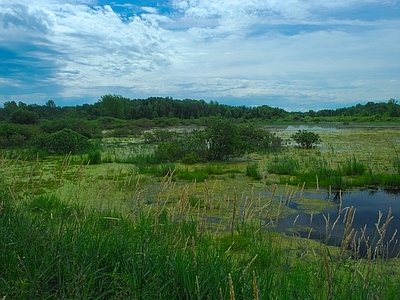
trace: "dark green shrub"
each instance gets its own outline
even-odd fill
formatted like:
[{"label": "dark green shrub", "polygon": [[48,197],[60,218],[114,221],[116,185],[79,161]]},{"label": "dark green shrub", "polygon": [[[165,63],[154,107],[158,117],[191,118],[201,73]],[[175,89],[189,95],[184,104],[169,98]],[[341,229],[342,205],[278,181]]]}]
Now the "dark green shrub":
[{"label": "dark green shrub", "polygon": [[299,130],[298,132],[290,136],[301,148],[309,149],[313,148],[317,144],[321,143],[322,141],[319,135],[313,132],[312,132],[305,130]]},{"label": "dark green shrub", "polygon": [[255,126],[251,124],[239,127],[239,135],[241,143],[245,150],[245,151],[249,153],[254,152],[262,152],[275,151],[279,150],[282,146],[283,142],[281,138],[277,137],[274,133],[270,133],[270,132],[266,130]]},{"label": "dark green shrub", "polygon": [[42,135],[38,137],[34,144],[39,149],[47,152],[50,154],[55,154],[64,155],[69,153],[74,154],[80,154],[89,152],[93,150],[94,146],[88,138],[72,130],[68,129],[64,129],[51,134]]},{"label": "dark green shrub", "polygon": [[32,125],[13,124],[9,123],[0,124],[0,148],[4,148],[27,147],[33,138],[40,135],[42,133],[38,126]]},{"label": "dark green shrub", "polygon": [[163,177],[167,175],[170,175],[174,173],[176,168],[174,164],[169,163],[169,164],[156,165],[154,164],[151,165],[147,164],[140,164],[136,167],[138,167],[138,173],[143,175],[145,174],[149,175],[152,174],[159,177]]},{"label": "dark green shrub", "polygon": [[172,175],[174,172],[176,168],[176,167],[174,164],[170,163],[168,164],[163,164],[155,167],[154,172],[155,175],[159,177],[163,177],[167,175]]},{"label": "dark green shrub", "polygon": [[110,130],[124,127],[124,123],[125,125],[127,121],[111,117],[101,117],[97,119],[97,121],[100,127],[104,130]]},{"label": "dark green shrub", "polygon": [[42,120],[40,127],[44,132],[51,134],[64,129],[69,129],[74,131],[88,138],[102,138],[102,131],[98,123],[99,122],[72,118],[61,118],[63,119],[51,120]]},{"label": "dark green shrub", "polygon": [[158,161],[163,162],[175,162],[179,160],[183,157],[185,153],[184,153],[180,143],[170,142],[164,142],[160,144],[159,144],[154,153],[155,156]]},{"label": "dark green shrub", "polygon": [[208,174],[213,175],[220,175],[225,174],[227,173],[226,169],[221,166],[223,165],[217,164],[206,165],[205,170],[206,170]]},{"label": "dark green shrub", "polygon": [[204,162],[204,158],[203,160],[197,153],[193,152],[186,154],[181,160],[182,163],[185,164],[193,164],[201,162]]},{"label": "dark green shrub", "polygon": [[241,142],[238,129],[236,125],[232,121],[228,119],[217,118],[211,119],[206,131],[206,140],[202,143],[205,143],[208,150],[207,152],[209,160],[225,160],[231,157],[240,156],[245,153],[245,145]]}]

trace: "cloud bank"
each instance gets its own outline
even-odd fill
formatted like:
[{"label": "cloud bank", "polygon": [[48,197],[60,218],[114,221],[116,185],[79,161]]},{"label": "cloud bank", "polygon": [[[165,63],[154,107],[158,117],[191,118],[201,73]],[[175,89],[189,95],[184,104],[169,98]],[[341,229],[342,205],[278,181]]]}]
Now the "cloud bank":
[{"label": "cloud bank", "polygon": [[70,0],[10,1],[0,0],[0,104],[9,101],[43,104],[51,98],[59,105],[72,105],[95,102],[104,94],[118,94],[132,98],[146,98],[152,96],[169,96],[180,99],[186,98],[212,100],[234,105],[270,105],[293,111],[342,107],[370,101],[386,101],[391,98],[400,99],[400,1],[350,0],[325,1],[279,0],[224,0],[120,1]]}]

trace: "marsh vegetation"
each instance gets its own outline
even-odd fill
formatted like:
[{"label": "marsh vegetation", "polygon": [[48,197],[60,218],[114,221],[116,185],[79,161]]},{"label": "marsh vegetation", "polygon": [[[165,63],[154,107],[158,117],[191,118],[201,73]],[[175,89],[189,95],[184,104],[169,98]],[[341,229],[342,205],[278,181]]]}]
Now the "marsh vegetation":
[{"label": "marsh vegetation", "polygon": [[[389,207],[376,211],[375,232],[372,236],[366,227],[355,227],[356,207],[345,205],[340,195],[358,188],[396,188],[400,187],[399,139],[398,128],[394,126],[350,127],[341,123],[315,124],[304,127],[258,122],[256,126],[219,117],[197,124],[172,124],[161,129],[153,126],[139,128],[117,119],[101,119],[109,128],[98,133],[102,139],[63,129],[47,132],[46,138],[32,138],[32,147],[13,147],[2,150],[0,157],[0,236],[0,297],[7,299],[217,299],[397,299],[399,292],[398,282],[400,278],[397,233],[391,226],[397,217]],[[299,130],[315,133],[313,147],[302,147],[293,137]],[[57,122],[43,122],[46,127],[20,127],[27,131],[54,127]],[[316,228],[318,218],[323,219],[322,228]],[[7,138],[17,138],[10,133]],[[304,214],[308,221],[301,221]]]}]

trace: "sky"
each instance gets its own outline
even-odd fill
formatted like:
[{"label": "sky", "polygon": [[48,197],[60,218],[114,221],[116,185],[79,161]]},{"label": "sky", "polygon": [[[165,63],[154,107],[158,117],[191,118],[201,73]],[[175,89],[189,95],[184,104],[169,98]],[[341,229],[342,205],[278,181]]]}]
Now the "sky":
[{"label": "sky", "polygon": [[71,106],[96,103],[103,95],[114,94],[133,99],[145,99],[149,97],[171,97],[175,99],[192,99],[218,102],[222,104],[254,106],[265,105],[282,108],[288,111],[302,111],[339,108],[370,102],[386,102],[392,98],[400,101],[400,0],[157,0],[35,0],[0,0],[0,106],[9,101],[43,105],[50,99],[60,106]]}]

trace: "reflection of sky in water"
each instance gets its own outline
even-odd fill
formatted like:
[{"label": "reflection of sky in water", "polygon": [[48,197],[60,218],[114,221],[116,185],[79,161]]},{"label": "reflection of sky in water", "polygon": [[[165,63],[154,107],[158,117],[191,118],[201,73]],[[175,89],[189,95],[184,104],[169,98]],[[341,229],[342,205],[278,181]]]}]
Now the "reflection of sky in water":
[{"label": "reflection of sky in water", "polygon": [[284,130],[289,131],[307,130],[314,131],[337,131],[337,129],[333,127],[326,127],[316,126],[310,127],[305,125],[301,125],[299,126],[289,126]]},{"label": "reflection of sky in water", "polygon": [[[390,208],[392,208],[392,216],[394,216],[387,228],[385,238],[386,243],[391,239],[396,230],[400,228],[400,195],[380,190],[371,191],[365,190],[358,192],[350,192],[342,194],[342,213],[332,232],[328,243],[332,245],[340,245],[345,225],[344,222],[345,209],[353,206],[356,210],[352,227],[355,231],[357,240],[361,237],[361,230],[367,224],[366,235],[370,237],[370,242],[376,241],[379,237],[376,228],[375,223],[377,223],[379,211],[383,213],[380,223],[380,228],[385,222]],[[310,235],[311,239],[326,240],[326,222],[323,215],[330,218],[330,229],[338,216],[340,205],[338,200],[336,209],[328,209],[319,214],[312,215],[299,211],[298,213],[279,220],[278,225],[278,230],[289,232],[285,230],[292,227],[296,218],[295,228],[302,226],[311,226],[313,230]],[[325,195],[308,193],[304,193],[303,196],[310,198],[316,197],[325,199]],[[398,245],[395,244],[397,239],[400,235],[400,233],[396,235],[392,244],[398,251]],[[306,238],[310,232],[294,233]]]}]

